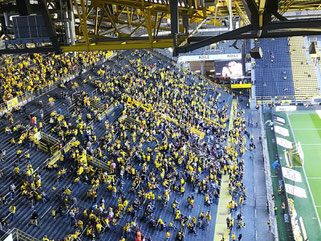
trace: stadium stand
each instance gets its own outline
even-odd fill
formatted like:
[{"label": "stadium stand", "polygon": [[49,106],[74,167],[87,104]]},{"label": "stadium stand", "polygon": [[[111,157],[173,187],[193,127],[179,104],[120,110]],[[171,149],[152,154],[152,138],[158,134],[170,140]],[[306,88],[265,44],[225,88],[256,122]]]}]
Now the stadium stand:
[{"label": "stadium stand", "polygon": [[261,39],[256,42],[257,46],[261,47],[263,52],[263,59],[257,59],[255,67],[256,81],[255,88],[256,86],[256,97],[268,97],[284,99],[293,99],[295,94],[292,75],[291,60],[289,52],[288,40],[285,38],[280,38],[276,39]]},{"label": "stadium stand", "polygon": [[299,37],[293,37],[289,38],[290,53],[291,59],[293,76],[295,92],[295,99],[300,100],[310,99],[316,97],[320,95],[320,91],[318,81],[314,64],[309,63],[307,58],[308,50],[305,45],[304,38],[306,38],[301,36]]},{"label": "stadium stand", "polygon": [[[246,199],[245,188],[242,183],[245,145],[250,136],[246,129],[243,110],[237,110],[233,130],[227,131],[231,101],[231,96],[218,88],[214,88],[188,71],[180,70],[153,57],[150,52],[138,51],[125,51],[100,66],[64,84],[20,108],[7,112],[2,118],[0,140],[3,160],[0,164],[2,181],[1,190],[1,224],[6,229],[15,227],[40,240],[71,240],[82,239],[120,240],[122,236],[134,239],[143,235],[158,240],[165,240],[168,235],[179,240],[207,240],[212,237],[222,175],[228,175],[231,198],[227,208],[236,220],[235,227],[244,225],[240,208]],[[99,59],[99,54],[87,58],[86,62],[92,64]],[[234,148],[226,148],[227,139],[233,144]],[[233,230],[233,221],[228,227]],[[17,91],[25,91],[28,87],[24,88]]]},{"label": "stadium stand", "polygon": [[201,55],[220,54],[235,54],[240,53],[240,50],[233,47],[232,48],[232,44],[236,41],[229,40],[225,40],[227,41],[223,41],[210,45],[212,46],[208,46],[201,48],[195,50],[187,53],[184,55]]}]

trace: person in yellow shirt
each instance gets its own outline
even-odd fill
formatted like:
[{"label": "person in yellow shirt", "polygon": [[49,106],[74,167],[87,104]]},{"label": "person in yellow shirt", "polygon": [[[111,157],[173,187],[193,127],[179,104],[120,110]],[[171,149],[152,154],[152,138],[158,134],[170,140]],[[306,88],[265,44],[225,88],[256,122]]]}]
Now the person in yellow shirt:
[{"label": "person in yellow shirt", "polygon": [[166,240],[169,240],[170,238],[170,232],[168,230],[166,233]]},{"label": "person in yellow shirt", "polygon": [[11,223],[13,221],[16,211],[16,206],[12,205],[9,207],[9,211],[11,214]]}]

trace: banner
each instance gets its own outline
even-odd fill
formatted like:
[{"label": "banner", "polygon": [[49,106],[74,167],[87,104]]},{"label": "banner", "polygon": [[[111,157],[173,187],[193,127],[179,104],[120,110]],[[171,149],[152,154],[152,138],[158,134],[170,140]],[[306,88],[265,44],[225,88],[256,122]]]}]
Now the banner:
[{"label": "banner", "polygon": [[273,117],[273,121],[281,125],[285,125],[285,123],[286,123],[284,118],[274,115]]},{"label": "banner", "polygon": [[293,147],[291,142],[285,139],[278,137],[276,137],[276,140],[277,144],[283,147],[288,149],[292,149]]},{"label": "banner", "polygon": [[13,98],[7,101],[7,108],[9,109],[13,108],[18,105],[18,98],[16,97],[14,98]]},{"label": "banner", "polygon": [[278,126],[275,125],[274,128],[275,132],[283,136],[287,136],[285,137],[289,136],[289,132],[288,129]]},{"label": "banner", "polygon": [[297,107],[296,109],[296,106],[278,106],[274,109],[278,112],[281,111],[296,111]]},{"label": "banner", "polygon": [[148,112],[150,112],[152,108],[152,105],[150,104],[144,104],[131,98],[132,97],[128,97],[127,102],[128,105],[136,105],[137,107],[141,107],[147,111]]},{"label": "banner", "polygon": [[204,132],[200,131],[197,129],[193,127],[190,128],[191,132],[192,132],[200,137],[200,141],[201,140],[204,138],[205,134]]},{"label": "banner", "polygon": [[230,61],[231,60],[241,60],[242,58],[242,54],[240,53],[236,53],[238,54],[220,54],[202,55],[188,55],[180,56],[178,59],[178,63],[183,62],[201,61],[212,60]]},{"label": "banner", "polygon": [[290,194],[297,197],[302,198],[307,198],[307,195],[305,189],[289,184],[285,184],[285,191]]},{"label": "banner", "polygon": [[284,177],[292,181],[301,183],[302,182],[302,178],[300,172],[297,171],[286,167],[282,167],[282,172]]},{"label": "banner", "polygon": [[4,241],[13,241],[13,236],[11,232],[9,235]]},{"label": "banner", "polygon": [[233,89],[240,88],[250,88],[253,86],[250,84],[231,84],[231,88]]}]

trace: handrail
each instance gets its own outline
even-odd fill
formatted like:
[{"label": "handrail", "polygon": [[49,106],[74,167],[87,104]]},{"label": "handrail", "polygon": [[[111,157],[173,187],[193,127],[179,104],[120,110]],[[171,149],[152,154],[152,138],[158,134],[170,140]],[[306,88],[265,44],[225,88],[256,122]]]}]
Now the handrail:
[{"label": "handrail", "polygon": [[45,163],[45,166],[50,167],[54,165],[59,159],[63,153],[64,152],[68,152],[70,150],[71,146],[75,141],[75,138],[74,138],[70,140],[62,149],[57,151],[58,152],[53,153],[53,156],[47,159]]},{"label": "handrail", "polygon": [[40,217],[39,219],[41,220],[50,210],[52,207],[51,205]]},{"label": "handrail", "polygon": [[100,117],[99,120],[102,120],[115,109],[118,104],[118,101],[116,101],[112,103],[111,104],[106,110],[102,112]]},{"label": "handrail", "polygon": [[271,230],[275,241],[278,241],[279,239],[277,228],[277,224],[276,217],[273,211],[274,209],[274,203],[272,199],[273,190],[272,183],[270,167],[270,160],[268,152],[268,148],[266,135],[264,121],[263,113],[263,109],[261,105],[260,107],[260,111],[261,131],[262,142],[263,158],[266,184],[267,196],[267,200],[269,203],[269,207],[271,207],[269,213],[269,217],[271,224]]},{"label": "handrail", "polygon": [[0,241],[4,241],[10,234],[12,231],[13,230],[9,229],[5,232],[5,234],[0,237]]},{"label": "handrail", "polygon": [[24,232],[18,229],[14,228],[11,233],[12,235],[12,240],[17,241],[41,241]]},{"label": "handrail", "polygon": [[112,169],[108,164],[90,155],[86,155],[87,157],[87,162],[97,167],[107,171],[109,175],[110,174],[113,174]]}]

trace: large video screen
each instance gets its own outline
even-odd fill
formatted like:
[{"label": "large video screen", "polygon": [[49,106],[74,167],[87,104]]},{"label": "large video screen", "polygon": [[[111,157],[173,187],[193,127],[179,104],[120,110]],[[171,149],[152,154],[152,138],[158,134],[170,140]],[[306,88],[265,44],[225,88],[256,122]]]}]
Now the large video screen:
[{"label": "large video screen", "polygon": [[215,77],[223,77],[238,78],[243,77],[243,66],[241,62],[239,61],[215,61]]}]

